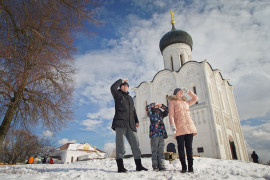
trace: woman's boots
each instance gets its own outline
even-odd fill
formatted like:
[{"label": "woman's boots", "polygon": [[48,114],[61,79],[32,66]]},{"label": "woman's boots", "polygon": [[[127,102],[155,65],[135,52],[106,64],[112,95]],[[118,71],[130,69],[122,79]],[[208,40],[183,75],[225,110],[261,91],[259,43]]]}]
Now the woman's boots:
[{"label": "woman's boots", "polygon": [[194,173],[193,168],[193,158],[192,160],[188,160],[188,169],[187,171],[187,167],[185,159],[184,160],[180,160],[182,167],[181,173],[186,173],[187,172]]},{"label": "woman's boots", "polygon": [[194,173],[193,168],[193,159],[189,160],[188,161],[188,172],[193,173]]},{"label": "woman's boots", "polygon": [[187,169],[185,158],[184,160],[180,160],[182,167],[181,173],[186,173]]}]

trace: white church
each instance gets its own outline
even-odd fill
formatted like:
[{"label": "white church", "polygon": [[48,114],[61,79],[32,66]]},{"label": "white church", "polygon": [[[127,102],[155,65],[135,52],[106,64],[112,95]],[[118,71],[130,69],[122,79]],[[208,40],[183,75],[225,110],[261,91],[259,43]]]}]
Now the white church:
[{"label": "white church", "polygon": [[[172,30],[167,33],[161,38],[159,46],[163,57],[164,65],[164,69],[160,71],[156,74],[151,82],[143,82],[137,87],[133,89],[136,93],[135,101],[137,114],[140,121],[140,126],[137,133],[139,138],[140,146],[142,154],[151,154],[149,131],[150,122],[145,110],[145,106],[153,102],[162,103],[168,106],[169,101],[167,99],[173,92],[175,88],[182,87],[186,87],[195,93],[199,97],[199,101],[190,107],[191,115],[197,129],[198,133],[193,140],[193,154],[201,157],[205,157],[230,160],[233,159],[245,161],[249,161],[245,143],[240,123],[240,121],[233,93],[233,86],[225,79],[221,75],[220,70],[212,68],[209,62],[205,61],[200,62],[192,60],[192,50],[193,42],[191,36],[185,31],[175,29],[174,25],[173,14],[172,15]],[[170,129],[168,116],[164,120],[166,128],[169,137],[165,141],[165,152],[174,152],[178,153],[177,148],[177,141],[173,138],[173,134]]]}]

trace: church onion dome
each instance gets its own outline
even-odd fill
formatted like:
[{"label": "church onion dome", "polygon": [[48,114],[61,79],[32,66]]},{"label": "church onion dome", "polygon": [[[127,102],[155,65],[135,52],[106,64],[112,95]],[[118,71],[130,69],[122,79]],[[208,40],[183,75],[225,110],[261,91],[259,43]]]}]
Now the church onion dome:
[{"label": "church onion dome", "polygon": [[171,31],[166,33],[161,39],[159,45],[161,53],[162,53],[164,49],[168,46],[172,44],[179,43],[183,43],[188,44],[191,48],[192,51],[193,42],[191,37],[187,32],[180,30],[175,29],[174,24],[172,24],[172,29]]}]

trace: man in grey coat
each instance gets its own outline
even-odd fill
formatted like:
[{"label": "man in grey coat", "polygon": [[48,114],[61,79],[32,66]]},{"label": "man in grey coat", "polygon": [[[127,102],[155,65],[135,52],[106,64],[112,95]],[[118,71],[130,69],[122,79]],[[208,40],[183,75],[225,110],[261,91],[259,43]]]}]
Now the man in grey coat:
[{"label": "man in grey coat", "polygon": [[118,172],[125,172],[128,170],[124,168],[123,159],[125,154],[124,137],[125,136],[129,143],[133,154],[136,166],[136,170],[139,171],[145,170],[146,171],[149,169],[144,168],[141,163],[141,152],[139,147],[139,143],[137,135],[137,127],[139,127],[139,123],[134,105],[133,100],[128,91],[129,87],[128,82],[127,84],[128,79],[118,79],[111,87],[111,92],[115,102],[115,113],[112,124],[112,128],[116,133],[116,160],[118,168]]}]

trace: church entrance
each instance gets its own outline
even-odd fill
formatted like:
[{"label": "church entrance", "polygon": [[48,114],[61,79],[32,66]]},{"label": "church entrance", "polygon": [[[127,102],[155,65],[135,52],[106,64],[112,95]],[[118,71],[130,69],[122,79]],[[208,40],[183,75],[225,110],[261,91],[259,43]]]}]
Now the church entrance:
[{"label": "church entrance", "polygon": [[232,157],[232,159],[237,160],[237,156],[236,149],[234,141],[231,141],[230,139],[229,144],[230,142],[230,146]]},{"label": "church entrance", "polygon": [[167,146],[167,152],[171,152],[176,153],[176,151],[175,144],[173,143],[169,143]]}]

